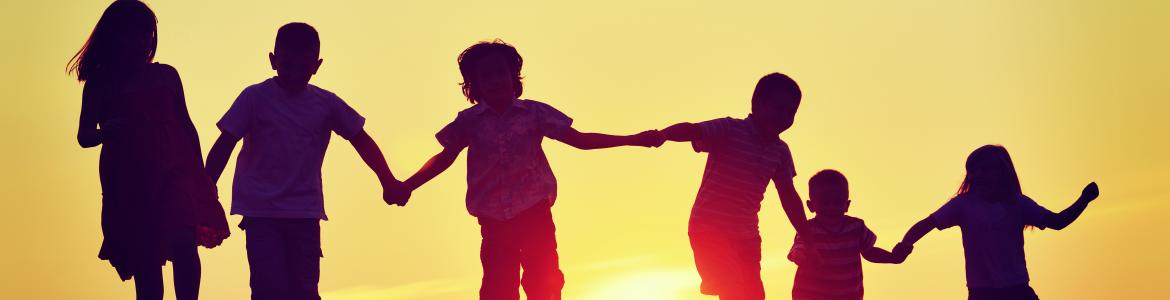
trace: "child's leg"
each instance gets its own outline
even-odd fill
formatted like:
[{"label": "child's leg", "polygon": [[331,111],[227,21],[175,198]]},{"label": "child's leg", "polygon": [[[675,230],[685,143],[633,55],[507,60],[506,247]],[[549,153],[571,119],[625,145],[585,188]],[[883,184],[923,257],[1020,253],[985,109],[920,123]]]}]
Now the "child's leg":
[{"label": "child's leg", "polygon": [[517,217],[519,223],[525,231],[521,237],[521,243],[520,260],[523,267],[522,284],[527,298],[535,300],[561,300],[561,291],[564,285],[564,276],[559,267],[555,229],[555,225],[552,218],[550,207],[543,205],[531,208]]},{"label": "child's leg", "polygon": [[198,299],[201,276],[201,264],[196,243],[195,228],[189,228],[181,231],[172,236],[171,249],[173,271],[175,290],[177,300],[194,300]]},{"label": "child's leg", "polygon": [[726,239],[716,233],[692,232],[688,234],[693,252],[696,269],[701,278],[700,292],[705,295],[719,295],[723,294],[723,287],[729,273],[728,266],[732,265],[732,260],[728,258],[733,256],[727,246]]},{"label": "child's leg", "polygon": [[1027,284],[1021,284],[1023,285],[1001,288],[969,288],[969,300],[1038,300],[1038,297],[1032,288]]},{"label": "child's leg", "polygon": [[765,292],[761,276],[761,239],[758,235],[747,238],[738,238],[734,239],[739,253],[739,268],[741,276],[739,281],[743,289],[742,299],[760,300],[765,299]]},{"label": "child's leg", "polygon": [[289,260],[287,264],[289,271],[288,278],[291,283],[291,299],[300,300],[321,300],[318,288],[320,273],[320,261],[323,256],[320,239],[320,221],[316,219],[288,219],[288,231],[284,233],[288,239],[288,254],[286,258]]},{"label": "child's leg", "polygon": [[483,278],[481,283],[480,300],[514,300],[519,299],[520,274],[520,250],[517,236],[520,230],[510,220],[506,221],[493,220],[482,216],[479,220],[481,227],[481,234],[482,238],[480,255],[483,272]]},{"label": "child's leg", "polygon": [[240,226],[245,232],[247,257],[250,271],[251,300],[277,300],[290,299],[286,296],[288,283],[284,241],[279,224],[274,219],[249,217],[245,216]]},{"label": "child's leg", "polygon": [[133,278],[135,286],[136,295],[136,299],[141,300],[159,300],[163,299],[163,289],[162,266],[152,263],[139,263],[135,268]]}]

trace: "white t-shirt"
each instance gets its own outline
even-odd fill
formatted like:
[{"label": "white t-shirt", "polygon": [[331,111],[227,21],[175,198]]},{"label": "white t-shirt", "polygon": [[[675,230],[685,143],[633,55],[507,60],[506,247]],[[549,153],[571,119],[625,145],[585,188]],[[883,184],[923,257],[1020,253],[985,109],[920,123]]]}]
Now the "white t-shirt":
[{"label": "white t-shirt", "polygon": [[1025,284],[1029,282],[1024,251],[1023,231],[1025,226],[1030,225],[1044,230],[1044,220],[1055,213],[1040,206],[1033,200],[1023,195],[1016,198],[997,201],[989,201],[972,194],[968,193],[955,197],[931,215],[939,230],[955,226],[960,226],[964,249],[967,283],[968,288],[1000,288]]},{"label": "white t-shirt", "polygon": [[324,209],[321,176],[322,163],[332,130],[347,139],[361,132],[365,119],[333,93],[309,84],[301,93],[290,94],[280,87],[274,77],[244,89],[217,125],[222,131],[243,139],[243,145],[238,157],[233,185],[231,213],[250,217],[327,219]]}]

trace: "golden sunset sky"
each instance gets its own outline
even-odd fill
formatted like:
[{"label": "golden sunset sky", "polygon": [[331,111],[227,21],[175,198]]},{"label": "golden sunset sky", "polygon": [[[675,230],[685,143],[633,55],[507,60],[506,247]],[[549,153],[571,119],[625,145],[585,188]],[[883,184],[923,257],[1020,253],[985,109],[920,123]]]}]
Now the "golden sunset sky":
[{"label": "golden sunset sky", "polygon": [[[794,152],[798,191],[807,196],[807,178],[820,169],[837,168],[850,179],[853,203],[849,214],[864,219],[879,237],[878,245],[892,248],[908,227],[941,206],[960,185],[965,157],[980,144],[1001,143],[1012,153],[1025,193],[1055,212],[1067,207],[1089,181],[1099,182],[1103,194],[1069,229],[1025,232],[1032,285],[1044,299],[1166,299],[1170,264],[1165,213],[1170,209],[1170,2],[1163,1],[577,1],[214,1],[148,1],[159,17],[158,61],[176,66],[184,81],[189,109],[206,151],[219,133],[214,124],[244,87],[274,75],[266,60],[279,25],[303,20],[320,30],[324,65],[312,82],[339,95],[368,119],[365,129],[379,142],[397,176],[405,178],[441,148],[432,135],[469,105],[458,91],[457,53],[477,41],[500,38],[516,46],[525,60],[525,97],[549,103],[575,119],[576,129],[626,135],[679,122],[747,115],[753,84],[767,72],[786,72],[801,85],[805,96],[793,127],[781,135]],[[0,288],[8,299],[132,299],[133,283],[121,283],[109,264],[96,258],[101,239],[97,149],[80,149],[75,140],[82,85],[63,71],[110,1],[50,1],[0,2],[5,109],[0,114],[4,135],[3,160]],[[547,139],[544,148],[559,180],[560,195],[554,210],[567,299],[715,299],[701,296],[686,234],[688,217],[706,157],[677,142],[658,149],[629,148],[583,151]],[[332,220],[323,223],[322,293],[327,300],[474,299],[479,283],[479,227],[464,207],[466,153],[452,168],[416,192],[407,207],[386,207],[376,180],[346,140],[334,137],[323,168],[327,210]],[[959,229],[928,234],[904,265],[864,264],[866,294],[872,299],[960,299],[966,295]],[[243,232],[234,227],[240,216],[230,216],[234,234],[219,249],[202,249],[204,299],[246,299],[249,291]],[[760,216],[763,241],[763,277],[771,299],[788,299],[795,267],[784,258],[794,234],[770,187]],[[223,205],[229,207],[234,157],[219,185]]]}]

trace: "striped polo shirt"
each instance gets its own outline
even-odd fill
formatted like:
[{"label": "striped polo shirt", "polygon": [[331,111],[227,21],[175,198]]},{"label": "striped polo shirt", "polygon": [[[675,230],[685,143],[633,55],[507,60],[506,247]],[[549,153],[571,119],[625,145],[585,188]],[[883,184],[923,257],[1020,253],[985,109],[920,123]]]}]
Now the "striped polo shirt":
[{"label": "striped polo shirt", "polygon": [[807,243],[799,233],[796,237],[790,255],[801,252],[814,251],[819,253],[823,261],[815,266],[798,266],[792,290],[792,299],[862,299],[864,293],[861,260],[861,251],[873,247],[876,241],[876,235],[868,229],[861,219],[844,215],[845,220],[840,222],[826,222],[822,219],[814,218],[809,220],[808,232],[816,237],[817,243]]},{"label": "striped polo shirt", "polygon": [[765,137],[756,127],[749,117],[745,119],[721,118],[698,123],[702,135],[692,144],[696,152],[708,152],[708,158],[699,190],[690,217],[689,232],[716,232],[738,237],[758,236],[758,215],[766,188],[773,178],[791,178],[795,176],[794,165],[788,145],[776,136]]}]

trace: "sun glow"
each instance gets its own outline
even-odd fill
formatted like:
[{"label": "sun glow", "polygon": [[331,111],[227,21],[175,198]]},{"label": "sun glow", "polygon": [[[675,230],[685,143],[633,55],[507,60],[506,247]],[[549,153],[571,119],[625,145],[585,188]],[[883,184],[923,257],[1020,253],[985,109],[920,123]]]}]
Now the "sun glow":
[{"label": "sun glow", "polygon": [[697,289],[699,279],[693,271],[684,270],[659,269],[633,272],[605,281],[595,290],[584,298],[591,300],[672,300],[681,299],[686,296],[699,294],[692,289]]}]

